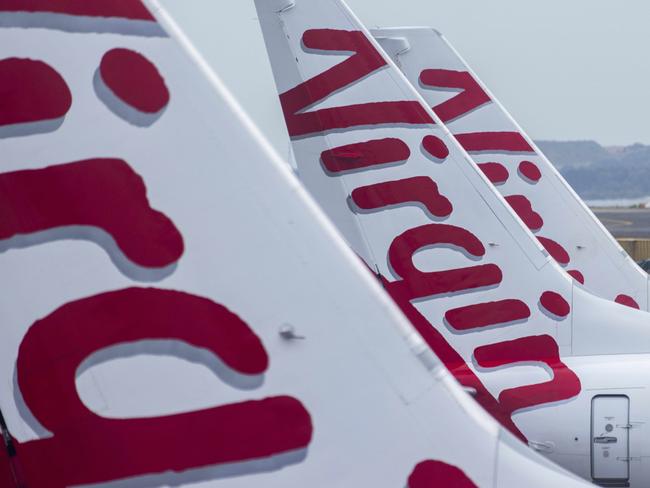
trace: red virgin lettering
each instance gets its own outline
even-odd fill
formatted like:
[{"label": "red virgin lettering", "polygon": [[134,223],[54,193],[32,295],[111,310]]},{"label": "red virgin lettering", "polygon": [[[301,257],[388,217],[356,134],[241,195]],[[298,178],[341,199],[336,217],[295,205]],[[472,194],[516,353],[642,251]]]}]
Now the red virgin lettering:
[{"label": "red virgin lettering", "polygon": [[422,462],[417,465],[408,480],[407,488],[434,488],[438,487],[443,488],[479,488],[467,476],[461,469],[440,461],[427,460]]},{"label": "red virgin lettering", "polygon": [[[424,340],[462,385],[476,390],[475,399],[503,425],[523,440],[523,435],[511,420],[513,403],[507,393],[504,406],[488,391],[461,355],[456,352],[439,331],[412,303],[417,300],[499,286],[503,278],[500,267],[490,263],[437,271],[422,271],[414,265],[414,254],[428,248],[450,248],[465,255],[468,259],[477,261],[485,256],[485,248],[478,238],[466,229],[446,224],[429,224],[407,230],[393,240],[388,251],[388,261],[397,280],[391,282],[381,276],[382,283]],[[306,113],[301,112],[378,69],[379,64],[370,67],[362,62],[363,48],[350,42],[319,48],[355,53],[345,61],[282,95],[285,115],[291,136],[321,133],[333,129],[372,125],[374,121],[367,122],[367,112],[356,110],[367,105],[356,105]],[[354,189],[350,194],[354,211],[378,211],[392,207],[412,204],[422,206],[432,218],[445,218],[453,212],[453,204],[440,193],[436,184],[429,177],[417,176],[398,180],[380,182]],[[530,319],[531,311],[527,304],[518,299],[506,299],[495,302],[481,303],[448,311],[445,317],[450,327],[458,331],[471,331],[493,326],[507,326]],[[365,151],[364,143],[340,147],[323,153],[321,158],[323,169],[331,175],[400,163],[402,159],[379,151]],[[520,152],[533,152],[532,146],[517,132],[484,132],[460,135],[460,139],[471,151]],[[460,116],[488,101],[487,97],[478,100],[466,75],[441,71],[434,75],[442,78],[435,81],[442,87],[455,87],[465,90],[443,106],[443,119]],[[449,157],[449,149],[441,138],[430,135],[423,138],[421,150],[433,162],[442,163]],[[542,227],[543,221],[527,200],[515,196],[512,200],[531,227]],[[509,171],[500,163],[486,163],[482,168],[495,183],[504,182],[509,178]],[[538,404],[549,401],[542,387],[532,391],[541,393]],[[326,31],[319,42],[329,36],[342,31]],[[312,40],[303,44],[311,49],[317,48]],[[353,109],[348,115],[342,111]]]},{"label": "red virgin lettering", "polygon": [[9,58],[0,61],[0,85],[2,89],[0,96],[0,126],[52,121],[63,118],[70,109],[72,102],[72,95],[66,83],[60,74],[46,63],[29,59]]},{"label": "red virgin lettering", "polygon": [[570,312],[570,305],[560,294],[550,291],[545,291],[540,298],[540,303],[542,307],[553,315],[559,318],[565,318]]},{"label": "red virgin lettering", "polygon": [[533,210],[531,202],[524,195],[514,195],[505,197],[505,199],[511,207],[529,229],[535,231],[541,229],[543,226],[544,222],[541,216]]},{"label": "red virgin lettering", "polygon": [[528,319],[530,316],[530,308],[523,302],[516,299],[507,299],[490,302],[470,305],[450,310],[446,312],[445,319],[450,326],[459,331],[465,331],[514,322]]},{"label": "red virgin lettering", "polygon": [[530,161],[522,161],[518,167],[518,172],[520,176],[523,180],[533,184],[537,183],[541,178],[541,172],[537,166]]},{"label": "red virgin lettering", "polygon": [[615,302],[635,309],[640,309],[640,307],[636,301],[631,297],[627,295],[621,294],[615,298]]},{"label": "red virgin lettering", "polygon": [[426,88],[448,88],[461,90],[457,95],[433,108],[434,112],[438,115],[443,123],[451,121],[466,114],[471,111],[491,101],[489,97],[472,76],[467,72],[439,69],[426,69],[420,75],[420,83]]},{"label": "red virgin lettering", "polygon": [[410,301],[416,298],[420,298],[409,289],[401,284],[402,282],[390,282],[382,277],[382,283],[392,298],[415,328],[426,343],[447,368],[463,386],[476,390],[475,400],[484,408],[502,425],[521,440],[526,441],[525,437],[512,420],[509,413],[503,409],[495,398],[485,387],[476,375],[469,367],[463,358],[446,340],[442,335]]},{"label": "red virgin lettering", "polygon": [[280,99],[289,133],[292,137],[321,133],[331,130],[378,124],[434,124],[433,120],[418,101],[392,101],[360,104],[305,112],[302,111],[325,99],[335,92],[352,84],[375,72],[386,65],[386,61],[361,31],[350,31],[327,29],[312,29],[305,32],[303,36],[303,45],[310,50],[353,52],[348,59],[280,95]]},{"label": "red virgin lettering", "polygon": [[8,488],[11,487],[20,487],[19,483],[12,465],[12,462],[7,451],[4,446],[5,445],[0,445],[0,486]]},{"label": "red virgin lettering", "polygon": [[477,133],[455,134],[454,136],[467,152],[529,152],[534,153],[533,149],[523,136],[517,132],[475,132]]},{"label": "red virgin lettering", "polygon": [[393,138],[385,138],[337,147],[329,150],[324,151],[321,155],[321,161],[325,169],[329,172],[335,174],[388,165],[404,164],[409,158],[411,153],[408,145],[399,139]]},{"label": "red virgin lettering", "polygon": [[570,261],[570,257],[568,253],[560,244],[553,240],[545,237],[537,236],[538,240],[554,259],[561,265],[566,266]]},{"label": "red virgin lettering", "polygon": [[0,205],[4,210],[5,217],[0,223],[0,239],[9,239],[23,235],[71,226],[87,226],[99,228],[110,235],[124,255],[135,264],[147,268],[159,268],[171,265],[181,257],[184,248],[182,236],[168,217],[150,207],[146,194],[146,188],[142,179],[126,162],[116,159],[92,159],[34,170],[25,170],[0,174]]},{"label": "red virgin lettering", "polygon": [[262,343],[246,323],[226,308],[207,299],[171,290],[133,288],[98,295],[66,304],[31,327],[20,346],[17,364],[17,379],[25,403],[41,424],[54,436],[17,445],[17,452],[29,486],[36,488],[60,488],[74,485],[91,484],[171,471],[181,472],[200,467],[259,459],[307,447],[311,439],[312,426],[309,414],[297,399],[281,396],[233,404],[182,414],[146,419],[109,419],[97,416],[81,402],[76,391],[75,378],[78,367],[94,353],[112,346],[146,340],[177,340],[198,348],[206,349],[221,359],[226,366],[241,374],[256,375],[264,373],[268,366],[268,357]]},{"label": "red virgin lettering", "polygon": [[123,0],[110,2],[105,0],[68,0],[64,1],[58,0],[0,0],[0,12],[52,13],[91,17],[106,17],[153,21],[154,19],[150,13],[140,0]]},{"label": "red virgin lettering", "polygon": [[575,280],[584,285],[585,281],[584,275],[578,270],[568,270],[567,273],[575,279]]},{"label": "red virgin lettering", "polygon": [[403,204],[421,204],[431,215],[442,218],[450,215],[453,209],[451,202],[439,193],[437,184],[431,178],[420,176],[394,181],[385,182],[358,188],[352,192],[351,197],[357,207],[364,210],[376,210]]},{"label": "red virgin lettering", "polygon": [[502,279],[502,272],[496,265],[490,264],[442,271],[424,272],[417,269],[413,262],[413,255],[422,249],[434,247],[450,247],[475,257],[482,257],[486,251],[478,238],[468,231],[459,227],[443,224],[429,224],[408,230],[394,239],[389,249],[389,261],[394,272],[404,280],[391,284],[391,288],[401,287],[407,290],[411,298],[417,298],[474,289],[499,284]]},{"label": "red virgin lettering", "polygon": [[480,347],[473,352],[478,364],[482,367],[489,368],[495,368],[508,365],[514,366],[518,363],[539,362],[546,364],[551,370],[553,374],[553,379],[543,383],[518,387],[502,391],[499,396],[499,404],[511,413],[526,408],[547,403],[569,399],[579,394],[581,387],[579,378],[561,361],[557,344],[553,338],[546,335],[523,338]]},{"label": "red virgin lettering", "polygon": [[102,58],[99,70],[101,78],[114,95],[129,106],[138,111],[150,114],[157,113],[166,107],[170,99],[170,95],[164,80],[153,63],[138,52],[123,48],[109,50]]},{"label": "red virgin lettering", "polygon": [[432,135],[429,135],[424,137],[422,142],[422,146],[426,153],[437,161],[442,161],[446,159],[449,155],[449,150],[447,146],[442,139]]},{"label": "red virgin lettering", "polygon": [[496,162],[489,162],[485,163],[477,164],[481,170],[490,181],[492,183],[496,185],[505,183],[509,178],[509,173],[507,169],[501,164]]}]

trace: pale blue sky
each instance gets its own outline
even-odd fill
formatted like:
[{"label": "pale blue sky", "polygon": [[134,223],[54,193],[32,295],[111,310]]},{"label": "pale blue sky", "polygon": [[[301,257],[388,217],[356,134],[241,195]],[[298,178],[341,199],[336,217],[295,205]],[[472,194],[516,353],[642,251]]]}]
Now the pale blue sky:
[{"label": "pale blue sky", "polygon": [[[593,139],[607,145],[631,144],[635,142],[650,143],[650,0],[348,0],[349,5],[367,26],[429,25],[442,31],[533,138],[562,140]],[[252,0],[163,0],[165,5],[281,154],[286,157],[288,144],[271,72]]]}]

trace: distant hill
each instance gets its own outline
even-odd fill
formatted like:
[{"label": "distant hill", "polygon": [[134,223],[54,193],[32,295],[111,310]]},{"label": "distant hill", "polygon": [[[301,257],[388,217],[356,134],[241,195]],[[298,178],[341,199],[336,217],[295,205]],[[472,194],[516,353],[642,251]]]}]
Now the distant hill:
[{"label": "distant hill", "polygon": [[588,200],[603,199],[632,199],[650,195],[650,146],[639,144],[628,146],[604,147],[593,141],[536,141],[536,143],[581,197]]}]

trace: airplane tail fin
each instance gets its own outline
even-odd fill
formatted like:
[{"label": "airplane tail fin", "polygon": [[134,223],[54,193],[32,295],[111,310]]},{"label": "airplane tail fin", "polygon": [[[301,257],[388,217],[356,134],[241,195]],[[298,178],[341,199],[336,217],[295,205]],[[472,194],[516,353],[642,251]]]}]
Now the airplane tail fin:
[{"label": "airplane tail fin", "polygon": [[[533,231],[548,244],[550,239],[561,247],[564,252],[547,247],[557,260],[576,281],[598,296],[644,310],[648,310],[648,277],[625,252],[530,138],[477,76],[443,35],[430,27],[376,29],[372,33],[396,62],[409,80],[499,191],[519,214],[518,202],[525,198],[540,217]],[[395,51],[396,42],[409,46],[408,51]]]},{"label": "airplane tail fin", "polygon": [[0,222],[3,335],[0,347],[0,409],[4,418],[0,448],[0,481],[3,487],[58,488],[83,485],[193,486],[201,482],[230,486],[405,486],[418,488],[442,477],[452,486],[492,486],[496,468],[515,473],[502,461],[531,463],[539,476],[519,472],[508,486],[534,486],[540,478],[571,487],[583,486],[557,469],[540,467],[534,455],[522,452],[505,457],[512,449],[499,440],[499,428],[460,390],[292,175],[237,106],[219,80],[155,1],[151,13],[138,1],[0,1],[0,83],[2,87],[0,201],[4,217]]},{"label": "airplane tail fin", "polygon": [[[357,253],[378,278],[426,342],[462,385],[476,392],[475,399],[514,434],[524,437],[511,416],[577,398],[583,392],[580,377],[562,358],[601,349],[597,342],[615,332],[623,338],[613,343],[605,340],[610,353],[647,350],[647,315],[591,296],[562,269],[571,263],[570,250],[541,232],[546,220],[524,194],[500,195],[487,178],[505,174],[503,164],[477,167],[463,143],[485,151],[504,146],[509,154],[529,154],[530,148],[523,139],[501,131],[494,140],[479,133],[459,142],[342,0],[256,0],[256,6],[297,161],[300,177]],[[523,385],[507,372],[532,362],[554,371],[550,381]],[[414,46],[395,35],[386,47],[402,65],[411,54]],[[596,319],[598,325],[583,319],[585,310]],[[588,338],[575,331],[599,331]],[[625,333],[618,327],[623,316]],[[459,111],[456,103],[447,110]]]}]

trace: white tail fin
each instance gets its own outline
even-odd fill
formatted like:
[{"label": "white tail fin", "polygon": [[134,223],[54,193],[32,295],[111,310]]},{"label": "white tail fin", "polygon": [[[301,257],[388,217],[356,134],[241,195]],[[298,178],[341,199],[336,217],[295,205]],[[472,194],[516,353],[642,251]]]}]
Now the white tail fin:
[{"label": "white tail fin", "polygon": [[[0,24],[20,25],[20,29],[0,28],[1,149],[3,162],[0,184],[3,335],[0,343],[1,487],[61,488],[69,486],[187,486],[202,482],[228,487],[346,486],[427,487],[442,479],[450,486],[528,486],[583,486],[557,469],[544,467],[502,431],[462,392],[276,156],[164,12],[153,1],[155,17],[138,1],[18,2],[0,1]],[[439,422],[431,422],[430,412],[437,412]]]},{"label": "white tail fin", "polygon": [[409,46],[408,52],[402,54],[389,52],[409,80],[481,168],[503,196],[510,200],[525,201],[539,216],[540,226],[532,229],[536,235],[552,239],[563,249],[560,262],[570,275],[596,295],[644,310],[648,310],[648,277],[623,250],[533,142],[442,35],[431,28],[392,28],[374,30],[373,34],[384,48],[393,46],[397,39]]},{"label": "white tail fin", "polygon": [[[583,393],[581,382],[589,379],[563,362],[562,357],[648,351],[648,315],[586,294],[549,256],[549,251],[562,259],[562,248],[552,240],[540,237],[546,252],[523,222],[533,229],[542,225],[542,220],[524,197],[509,199],[521,214],[519,219],[392,62],[341,0],[255,1],[302,180],[346,236],[351,246],[367,262],[428,344],[462,384],[477,391],[476,399],[508,429],[523,436],[510,417],[515,413],[523,426],[528,413],[546,405],[550,411],[563,411],[564,405],[588,402],[591,395]],[[550,377],[521,368],[522,375],[512,374],[520,365],[541,364]],[[403,52],[406,44],[397,40],[388,49]]]}]

